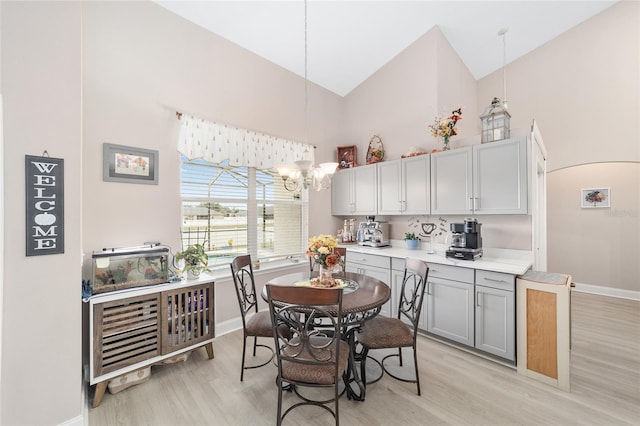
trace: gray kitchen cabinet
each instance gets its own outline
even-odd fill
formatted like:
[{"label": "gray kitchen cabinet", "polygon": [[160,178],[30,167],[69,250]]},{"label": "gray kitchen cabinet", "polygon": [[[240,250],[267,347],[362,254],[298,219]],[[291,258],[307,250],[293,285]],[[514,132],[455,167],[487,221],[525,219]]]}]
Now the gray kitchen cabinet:
[{"label": "gray kitchen cabinet", "polygon": [[377,164],[378,214],[400,215],[405,214],[430,214],[430,162],[429,155],[422,155]]},{"label": "gray kitchen cabinet", "polygon": [[432,214],[527,214],[527,208],[527,138],[519,138],[479,145],[442,152],[431,155],[431,206]]},{"label": "gray kitchen cabinet", "polygon": [[515,362],[515,275],[479,270],[476,272],[475,289],[475,347],[486,352]]},{"label": "gray kitchen cabinet", "polygon": [[377,214],[377,190],[376,183],[377,169],[375,163],[374,165],[362,166],[340,170],[333,175],[332,180],[332,215],[373,215]]},{"label": "gray kitchen cabinet", "polygon": [[431,333],[468,346],[474,346],[474,270],[446,265],[432,264],[430,268],[426,291],[426,331]]},{"label": "gray kitchen cabinet", "polygon": [[[353,252],[350,252],[346,258],[345,272],[349,272],[363,274],[377,279],[389,285],[390,281],[390,258],[386,256],[383,256]],[[393,290],[392,295],[389,301],[384,304],[381,309],[380,314],[388,317],[392,315],[392,308]]]}]

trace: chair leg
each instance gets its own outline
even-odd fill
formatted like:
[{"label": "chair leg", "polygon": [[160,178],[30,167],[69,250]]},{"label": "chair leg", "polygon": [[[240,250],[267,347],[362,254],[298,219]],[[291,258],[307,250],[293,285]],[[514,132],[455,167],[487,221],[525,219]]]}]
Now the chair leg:
[{"label": "chair leg", "polygon": [[417,352],[417,348],[415,344],[415,342],[413,348],[414,361],[414,365],[416,377],[417,391],[417,395],[420,396],[421,394],[420,381],[418,369]]},{"label": "chair leg", "polygon": [[240,380],[243,381],[244,368],[245,364],[246,344],[247,336],[245,335],[243,339],[243,350],[242,354],[241,371],[241,375]]},{"label": "chair leg", "polygon": [[254,336],[253,350],[253,354],[254,358],[256,356],[257,342],[257,336]]},{"label": "chair leg", "polygon": [[278,376],[277,380],[278,394],[277,415],[277,426],[281,426],[282,422],[281,411],[282,413],[282,402],[283,392],[282,385],[282,381]]},{"label": "chair leg", "polygon": [[401,366],[403,366],[403,359],[402,352],[402,348],[400,347],[399,349],[398,347],[399,364]]},{"label": "chair leg", "polygon": [[368,352],[368,348],[363,346],[363,348],[361,353],[360,370],[361,368],[360,376],[364,388],[366,389],[367,382],[366,379],[366,361]]}]

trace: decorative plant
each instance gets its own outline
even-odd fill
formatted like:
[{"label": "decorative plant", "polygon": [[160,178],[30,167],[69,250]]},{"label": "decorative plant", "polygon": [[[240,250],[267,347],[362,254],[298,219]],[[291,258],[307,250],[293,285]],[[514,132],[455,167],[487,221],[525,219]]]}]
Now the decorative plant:
[{"label": "decorative plant", "polygon": [[404,239],[407,240],[419,240],[421,239],[414,234],[416,233],[410,232],[406,232],[404,235]]},{"label": "decorative plant", "polygon": [[341,259],[339,255],[334,253],[334,250],[338,243],[337,239],[331,235],[327,234],[323,234],[309,238],[308,247],[306,254],[314,259],[315,263],[316,263],[325,267],[333,267],[339,264]]},{"label": "decorative plant", "polygon": [[174,262],[178,262],[184,259],[184,267],[182,271],[190,272],[194,275],[198,275],[202,272],[208,270],[208,256],[205,251],[203,244],[195,244],[182,251],[175,254]]},{"label": "decorative plant", "polygon": [[435,119],[434,123],[428,126],[430,129],[432,136],[436,137],[440,136],[444,138],[444,144],[443,149],[448,151],[449,147],[449,138],[458,134],[455,128],[457,122],[462,119],[461,107],[451,112],[450,116],[444,119],[438,116]]}]

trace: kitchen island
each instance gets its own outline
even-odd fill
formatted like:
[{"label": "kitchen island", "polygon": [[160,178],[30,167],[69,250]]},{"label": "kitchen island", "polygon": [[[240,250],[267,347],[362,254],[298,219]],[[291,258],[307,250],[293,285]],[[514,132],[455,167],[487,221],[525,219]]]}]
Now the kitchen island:
[{"label": "kitchen island", "polygon": [[406,249],[402,241],[392,242],[392,246],[379,248],[351,245],[347,245],[346,271],[371,275],[389,284],[392,295],[390,302],[381,311],[381,315],[396,316],[406,257],[424,260],[430,267],[420,324],[420,329],[428,335],[490,357],[494,357],[511,365],[516,364],[515,341],[516,334],[515,325],[516,311],[515,307],[516,279],[532,267],[532,252],[524,251],[484,248],[483,257],[474,261],[449,258],[445,257],[445,247],[436,247],[435,253],[429,255],[425,249]]}]

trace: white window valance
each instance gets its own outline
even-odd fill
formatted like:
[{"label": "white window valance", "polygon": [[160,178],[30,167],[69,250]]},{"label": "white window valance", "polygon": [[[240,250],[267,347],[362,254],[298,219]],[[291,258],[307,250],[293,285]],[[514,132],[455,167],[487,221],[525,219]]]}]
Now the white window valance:
[{"label": "white window valance", "polygon": [[181,126],[177,150],[189,159],[200,158],[213,163],[219,163],[228,159],[231,166],[246,166],[261,169],[273,169],[280,164],[291,164],[306,157],[313,161],[314,150],[312,145],[281,138],[254,131],[214,122],[184,114],[181,117]]}]

